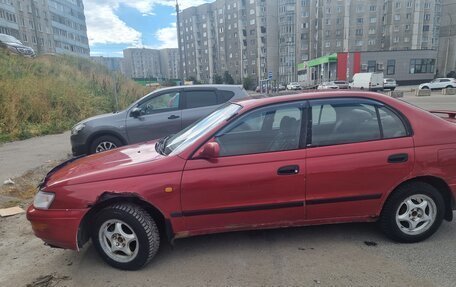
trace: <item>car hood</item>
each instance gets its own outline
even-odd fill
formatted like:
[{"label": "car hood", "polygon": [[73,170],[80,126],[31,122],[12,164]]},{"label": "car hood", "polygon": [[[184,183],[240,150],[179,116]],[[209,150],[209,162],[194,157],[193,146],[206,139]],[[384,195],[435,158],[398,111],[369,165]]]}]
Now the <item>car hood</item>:
[{"label": "car hood", "polygon": [[6,42],[5,44],[9,45],[9,46],[21,48],[28,49],[33,49],[29,47],[18,43],[10,42]]},{"label": "car hood", "polygon": [[117,179],[150,174],[163,173],[182,170],[185,161],[177,156],[164,156],[158,153],[155,149],[155,141],[145,143],[132,145],[80,158],[72,159],[51,170],[43,181],[41,187],[46,189],[62,185],[71,185]]},{"label": "car hood", "polygon": [[123,117],[125,111],[118,111],[120,112],[115,112],[103,114],[97,115],[86,119],[78,123],[78,124],[83,123],[85,123],[97,121],[101,121],[107,119],[115,118],[119,117]]}]

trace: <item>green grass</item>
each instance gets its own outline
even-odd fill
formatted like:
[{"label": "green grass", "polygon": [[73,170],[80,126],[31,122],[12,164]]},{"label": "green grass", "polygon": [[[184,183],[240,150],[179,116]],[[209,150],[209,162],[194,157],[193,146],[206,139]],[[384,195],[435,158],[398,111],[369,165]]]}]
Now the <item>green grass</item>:
[{"label": "green grass", "polygon": [[48,55],[30,59],[10,54],[0,48],[0,143],[10,141],[29,138],[35,136],[56,133],[67,130],[78,121],[91,116],[116,110],[115,91],[118,96],[119,109],[125,108],[133,101],[147,93],[147,89],[121,75],[108,72],[106,68],[87,59],[59,55],[55,56]]}]

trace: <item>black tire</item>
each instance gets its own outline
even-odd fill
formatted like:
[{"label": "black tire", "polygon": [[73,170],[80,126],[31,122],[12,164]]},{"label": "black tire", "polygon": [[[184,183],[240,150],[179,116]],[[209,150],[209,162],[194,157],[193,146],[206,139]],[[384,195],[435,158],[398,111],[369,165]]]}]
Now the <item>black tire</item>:
[{"label": "black tire", "polygon": [[122,141],[117,138],[117,137],[109,135],[105,135],[95,138],[90,145],[89,154],[93,154],[102,151],[97,151],[98,146],[103,143],[109,143],[116,147],[115,148],[119,147],[123,145]]},{"label": "black tire", "polygon": [[[435,188],[433,186],[423,182],[410,182],[399,187],[393,192],[387,200],[383,208],[379,222],[382,230],[388,237],[395,241],[406,243],[412,243],[421,241],[428,238],[435,233],[441,224],[444,217],[445,209],[444,200],[441,193]],[[408,234],[401,230],[396,221],[396,215],[399,209],[407,198],[414,195],[424,195],[431,199],[435,205],[436,209],[435,219],[431,225],[421,233],[413,234]]]},{"label": "black tire", "polygon": [[[124,270],[137,270],[141,268],[149,262],[155,256],[159,249],[160,243],[160,238],[159,231],[155,222],[151,216],[144,210],[138,206],[130,203],[120,203],[107,207],[99,212],[95,220],[93,229],[91,233],[94,246],[104,261],[116,268]],[[100,230],[106,223],[112,221],[120,221],[126,224],[133,232],[137,239],[134,247],[136,251],[128,262],[122,262],[122,260],[117,260],[113,258],[104,250],[103,246],[107,247],[106,243],[100,242]],[[122,257],[122,252],[119,252]],[[118,233],[113,232],[114,235]]]},{"label": "black tire", "polygon": [[389,89],[392,91],[393,91],[396,89],[394,88]]},{"label": "black tire", "polygon": [[429,89],[429,87],[428,86],[424,86],[420,89]]},{"label": "black tire", "polygon": [[452,88],[454,87],[450,85],[449,85],[445,87],[447,88],[445,89]]}]

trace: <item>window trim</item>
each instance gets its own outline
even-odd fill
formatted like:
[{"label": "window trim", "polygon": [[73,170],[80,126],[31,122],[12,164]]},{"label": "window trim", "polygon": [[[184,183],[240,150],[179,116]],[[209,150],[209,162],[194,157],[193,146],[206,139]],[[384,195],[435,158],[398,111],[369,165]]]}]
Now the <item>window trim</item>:
[{"label": "window trim", "polygon": [[[342,145],[351,144],[363,143],[367,142],[389,140],[410,137],[414,135],[411,125],[409,121],[401,112],[394,108],[380,101],[375,100],[368,98],[334,97],[336,98],[322,98],[312,99],[308,101],[308,108],[307,119],[308,125],[306,137],[306,148],[312,148],[325,147]],[[338,102],[344,102],[352,104],[367,104],[372,106],[375,108],[377,115],[377,119],[379,123],[380,134],[381,138],[377,139],[368,140],[345,143],[340,143],[324,145],[312,145],[311,141],[312,139],[312,124],[310,124],[312,121],[312,106],[318,104],[319,102],[323,105],[331,101]],[[383,126],[382,126],[380,117],[379,116],[379,107],[383,107],[389,110],[397,116],[400,120],[404,126],[406,131],[406,135],[404,136],[392,138],[384,138]]]}]

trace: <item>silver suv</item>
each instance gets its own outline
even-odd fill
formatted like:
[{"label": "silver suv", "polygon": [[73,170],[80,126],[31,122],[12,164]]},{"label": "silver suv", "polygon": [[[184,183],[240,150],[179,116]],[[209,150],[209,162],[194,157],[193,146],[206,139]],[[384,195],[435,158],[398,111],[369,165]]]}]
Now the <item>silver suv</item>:
[{"label": "silver suv", "polygon": [[35,53],[33,49],[30,47],[23,45],[19,40],[12,36],[5,34],[0,34],[0,46],[2,46],[7,49],[13,53],[21,55],[27,57],[35,57]]},{"label": "silver suv", "polygon": [[227,101],[247,98],[248,94],[241,86],[229,85],[198,85],[194,86],[182,86],[160,89],[149,94],[140,99],[124,110],[119,112],[101,115],[90,118],[78,123],[72,128],[71,135],[72,152],[74,156],[96,153],[126,145],[164,137],[175,133],[188,126],[200,118],[205,116]]}]

